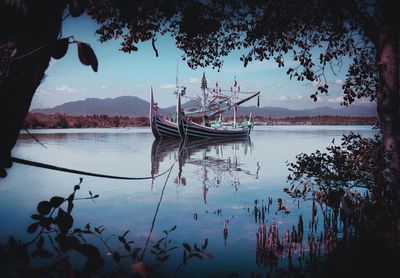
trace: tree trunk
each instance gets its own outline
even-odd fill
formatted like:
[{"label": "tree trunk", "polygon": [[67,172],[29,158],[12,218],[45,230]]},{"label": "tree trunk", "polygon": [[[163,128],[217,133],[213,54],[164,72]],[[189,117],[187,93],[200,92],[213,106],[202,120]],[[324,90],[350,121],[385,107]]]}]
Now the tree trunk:
[{"label": "tree trunk", "polygon": [[[7,32],[0,37],[0,47],[6,45],[14,45],[17,51],[13,57],[9,59],[9,65],[3,65],[3,71],[0,75],[0,92],[1,96],[0,109],[0,124],[2,131],[0,150],[0,175],[5,177],[6,173],[4,169],[11,166],[11,151],[16,142],[24,120],[29,110],[32,98],[36,90],[40,84],[51,59],[50,48],[42,46],[50,45],[57,40],[59,34],[61,29],[62,17],[66,4],[64,0],[42,0],[40,1],[25,1],[26,6],[19,9],[15,7],[6,7],[11,12],[6,14],[2,13],[2,17],[0,23],[3,27],[7,25]],[[24,56],[34,50],[42,48],[32,54]],[[0,54],[1,55],[7,55],[7,51]]]},{"label": "tree trunk", "polygon": [[398,33],[396,17],[392,7],[387,7],[382,14],[382,23],[376,44],[378,71],[379,69],[379,81],[377,108],[386,151],[389,153],[393,169],[400,174],[400,128],[399,75],[399,63],[397,50],[399,37]]}]

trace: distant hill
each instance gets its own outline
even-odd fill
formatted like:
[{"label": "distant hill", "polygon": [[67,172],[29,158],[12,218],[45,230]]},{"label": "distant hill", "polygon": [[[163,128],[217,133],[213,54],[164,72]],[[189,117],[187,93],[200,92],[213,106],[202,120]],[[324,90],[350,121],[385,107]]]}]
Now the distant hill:
[{"label": "distant hill", "polygon": [[101,99],[95,98],[88,98],[84,100],[69,102],[56,106],[52,108],[38,109],[34,109],[30,112],[40,112],[46,114],[54,114],[58,113],[70,115],[74,116],[83,115],[91,115],[95,114],[99,115],[102,114],[110,116],[143,116],[149,114],[149,102],[143,100],[137,97],[133,96],[121,96],[123,97]]},{"label": "distant hill", "polygon": [[[134,96],[122,96],[122,97],[102,99],[94,98],[88,98],[84,100],[65,103],[52,108],[38,109],[34,109],[30,112],[38,112],[46,114],[54,114],[58,113],[76,116],[79,115],[100,115],[102,114],[110,116],[127,116],[131,117],[146,116],[149,114],[149,102]],[[239,113],[247,115],[251,113],[255,116],[261,116],[274,118],[302,116],[316,116],[320,115],[335,116],[351,116],[355,117],[366,116],[377,116],[376,107],[369,104],[363,105],[359,104],[346,107],[342,107],[337,109],[326,106],[307,109],[295,110],[278,107],[260,107],[252,106],[248,107],[244,106],[239,108]],[[160,112],[164,114],[171,114],[175,109],[175,105],[167,108],[161,108]],[[198,102],[190,101],[182,105],[185,107],[194,107]],[[232,111],[227,111],[228,115],[232,114]]]}]

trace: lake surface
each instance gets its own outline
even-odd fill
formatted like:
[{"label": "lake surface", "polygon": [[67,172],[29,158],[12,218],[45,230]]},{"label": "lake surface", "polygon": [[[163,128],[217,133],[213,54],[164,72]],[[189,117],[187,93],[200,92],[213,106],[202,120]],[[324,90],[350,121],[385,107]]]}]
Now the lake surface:
[{"label": "lake surface", "polygon": [[[338,145],[342,135],[354,131],[371,138],[378,131],[369,126],[256,126],[249,140],[220,142],[200,141],[184,143],[170,140],[156,141],[148,128],[42,130],[32,131],[45,148],[26,134],[21,134],[13,153],[14,157],[95,173],[129,177],[155,177],[142,180],[123,180],[107,179],[60,172],[15,163],[8,173],[8,177],[0,181],[0,243],[4,243],[11,234],[24,241],[32,237],[26,233],[26,227],[32,223],[31,214],[35,213],[37,203],[56,195],[67,197],[82,176],[83,181],[76,197],[88,197],[90,191],[101,196],[94,200],[77,200],[73,211],[74,227],[84,227],[88,222],[93,226],[104,225],[106,235],[120,235],[129,230],[128,239],[134,240],[136,246],[144,248],[154,219],[151,242],[160,239],[163,235],[162,231],[178,226],[170,235],[170,247],[177,246],[165,264],[165,276],[170,277],[182,259],[183,243],[202,245],[208,238],[207,256],[202,261],[194,257],[178,272],[177,276],[208,277],[247,277],[252,274],[264,276],[273,270],[259,256],[257,249],[257,234],[263,222],[268,225],[275,224],[281,232],[298,224],[299,214],[303,217],[305,224],[310,218],[311,205],[305,204],[300,206],[283,193],[288,173],[286,162],[294,162],[296,154],[313,152],[317,149],[324,150],[334,140]],[[254,206],[268,206],[268,197],[274,201],[263,221],[254,218]],[[277,211],[277,198],[282,198],[290,213]],[[115,250],[121,247],[115,237],[108,242]],[[145,259],[152,262],[151,243],[145,254]],[[104,246],[98,244],[99,249],[105,257],[107,252]],[[168,172],[156,178],[172,166],[172,170],[168,178]],[[305,225],[305,235],[310,227]],[[285,258],[280,258],[281,263],[285,264]],[[155,216],[158,203],[159,208]]]}]

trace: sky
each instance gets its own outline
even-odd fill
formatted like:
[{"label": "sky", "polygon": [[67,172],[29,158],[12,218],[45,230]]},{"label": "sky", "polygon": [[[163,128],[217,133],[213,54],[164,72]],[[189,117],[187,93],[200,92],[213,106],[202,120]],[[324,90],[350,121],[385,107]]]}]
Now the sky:
[{"label": "sky", "polygon": [[[341,100],[341,88],[346,72],[346,65],[335,74],[328,74],[328,82],[330,86],[329,95],[321,96],[317,103],[313,102],[308,96],[315,91],[316,84],[309,81],[300,82],[296,80],[290,80],[286,72],[291,62],[290,56],[286,59],[284,68],[279,68],[274,61],[253,61],[245,68],[239,59],[242,53],[237,51],[224,58],[224,64],[220,72],[210,67],[191,70],[182,59],[182,52],[176,48],[174,39],[166,35],[157,39],[157,46],[159,57],[155,55],[150,42],[138,44],[139,50],[130,54],[119,51],[121,41],[115,40],[103,43],[99,42],[95,31],[98,25],[86,15],[77,18],[69,17],[63,22],[62,31],[62,37],[74,36],[75,40],[89,43],[95,52],[99,63],[98,73],[93,72],[92,67],[81,64],[78,57],[76,44],[70,44],[67,54],[60,60],[51,59],[50,65],[46,72],[46,76],[36,92],[32,102],[31,109],[52,107],[67,102],[81,100],[88,98],[113,98],[121,96],[136,96],[149,102],[150,96],[150,88],[153,87],[154,95],[160,107],[167,107],[175,105],[176,99],[173,93],[178,75],[178,84],[187,87],[187,94],[192,96],[201,95],[200,81],[204,71],[210,88],[217,82],[221,88],[229,89],[233,84],[235,76],[242,91],[261,91],[260,106],[273,106],[294,109],[312,108],[318,106],[329,106],[339,108]],[[245,105],[256,105],[258,100],[252,99]]]}]

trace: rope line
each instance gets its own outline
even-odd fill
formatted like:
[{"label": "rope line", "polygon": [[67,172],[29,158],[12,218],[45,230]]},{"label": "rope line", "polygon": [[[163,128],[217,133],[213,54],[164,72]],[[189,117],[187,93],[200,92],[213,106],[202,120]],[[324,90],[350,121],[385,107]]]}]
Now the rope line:
[{"label": "rope line", "polygon": [[113,179],[128,180],[144,180],[153,179],[161,176],[168,172],[173,166],[173,165],[163,172],[159,174],[154,176],[140,177],[134,177],[118,176],[102,174],[97,173],[89,172],[73,169],[66,168],[48,164],[38,162],[19,158],[13,157],[11,157],[11,158],[13,162],[31,166],[48,169],[58,171],[71,173],[89,176],[93,176],[96,177]]}]

